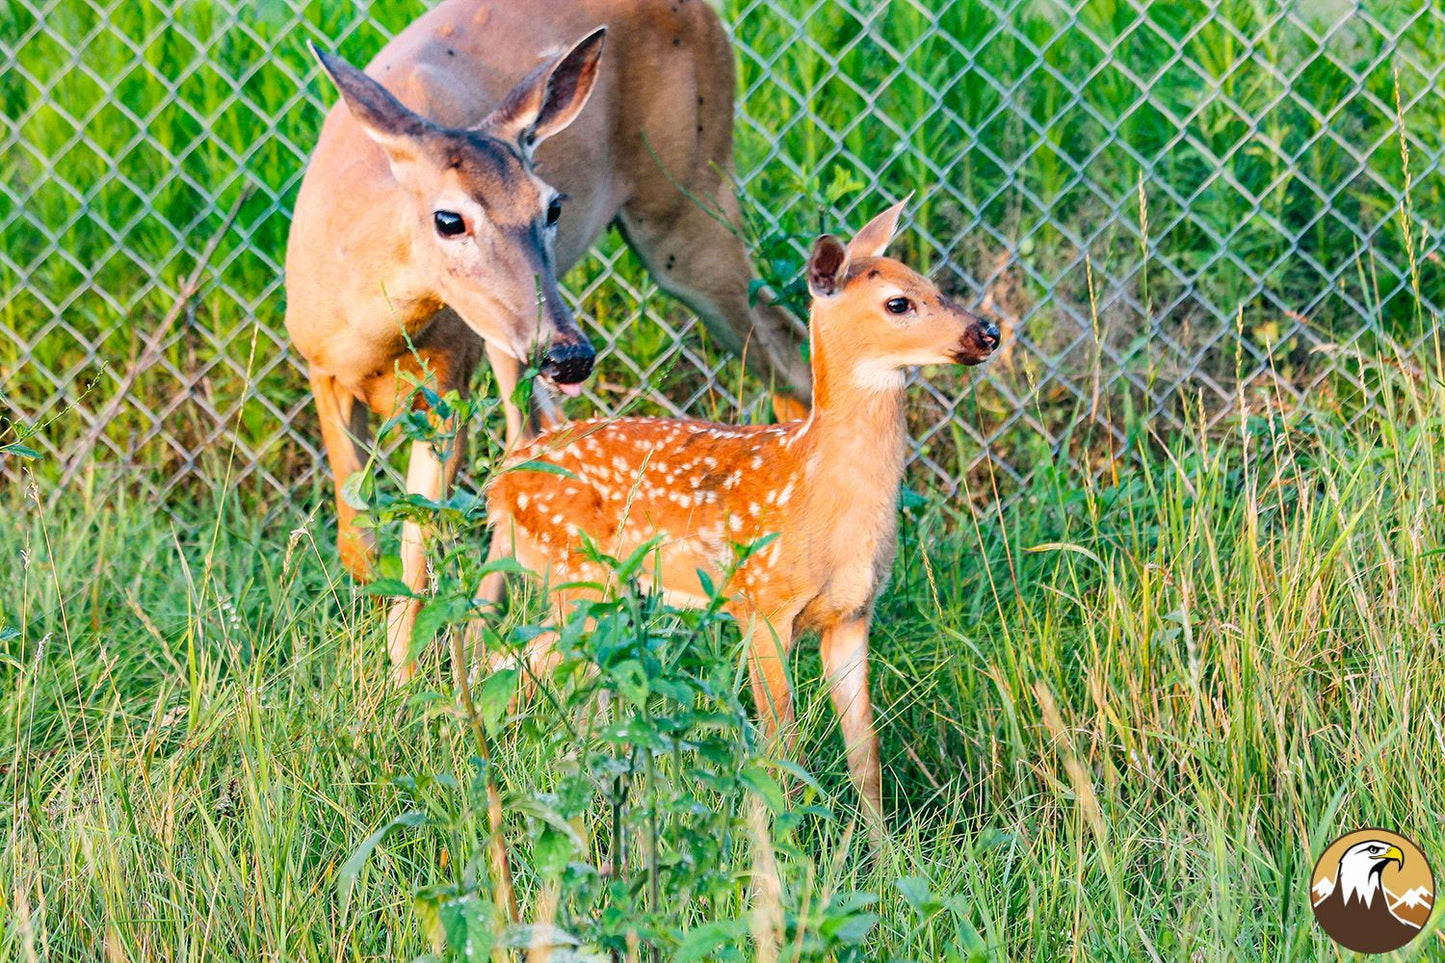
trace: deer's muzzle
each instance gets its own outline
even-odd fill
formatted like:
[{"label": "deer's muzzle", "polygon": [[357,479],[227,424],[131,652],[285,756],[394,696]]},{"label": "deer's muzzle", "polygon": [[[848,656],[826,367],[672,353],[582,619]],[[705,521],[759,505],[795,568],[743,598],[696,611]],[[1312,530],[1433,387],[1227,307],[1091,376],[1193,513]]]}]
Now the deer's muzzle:
[{"label": "deer's muzzle", "polygon": [[558,385],[573,385],[584,381],[591,373],[595,358],[595,351],[585,336],[579,333],[576,337],[565,341],[554,341],[545,354],[540,372],[543,377]]}]

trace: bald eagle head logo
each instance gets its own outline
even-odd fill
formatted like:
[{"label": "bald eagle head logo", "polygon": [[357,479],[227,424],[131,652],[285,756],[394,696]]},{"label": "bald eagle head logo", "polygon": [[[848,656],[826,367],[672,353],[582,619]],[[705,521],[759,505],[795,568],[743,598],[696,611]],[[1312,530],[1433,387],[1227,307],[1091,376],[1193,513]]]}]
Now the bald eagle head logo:
[{"label": "bald eagle head logo", "polygon": [[1433,906],[1433,878],[1421,852],[1408,839],[1386,830],[1361,830],[1339,838],[1324,851],[1316,865],[1311,884],[1311,901],[1315,916],[1326,933],[1345,948],[1364,953],[1382,953],[1398,949],[1418,935]]}]

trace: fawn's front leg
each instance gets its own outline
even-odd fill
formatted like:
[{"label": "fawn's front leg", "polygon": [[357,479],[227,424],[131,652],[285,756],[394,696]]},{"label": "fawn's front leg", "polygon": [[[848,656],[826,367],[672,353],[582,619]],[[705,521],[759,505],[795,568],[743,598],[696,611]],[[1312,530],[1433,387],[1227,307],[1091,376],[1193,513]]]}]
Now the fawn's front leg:
[{"label": "fawn's front leg", "polygon": [[863,815],[873,847],[878,850],[886,836],[881,795],[881,769],[879,743],[874,724],[868,677],[868,619],[857,618],[835,624],[821,632],[820,654],[831,697],[841,723],[851,778],[861,799]]},{"label": "fawn's front leg", "polygon": [[792,646],[792,618],[769,620],[757,613],[738,620],[749,629],[748,652],[749,676],[760,723],[769,740],[775,742],[780,735],[789,754],[793,751],[796,741],[792,695],[787,673],[787,658]]}]

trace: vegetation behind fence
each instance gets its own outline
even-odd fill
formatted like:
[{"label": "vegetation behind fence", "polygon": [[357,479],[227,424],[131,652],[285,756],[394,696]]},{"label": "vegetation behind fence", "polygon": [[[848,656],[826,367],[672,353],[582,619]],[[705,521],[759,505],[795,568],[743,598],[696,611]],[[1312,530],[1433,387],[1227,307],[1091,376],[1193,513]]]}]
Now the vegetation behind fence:
[{"label": "vegetation behind fence", "polygon": [[[1042,465],[1100,466],[1135,443],[1130,420],[1166,431],[1188,417],[1219,418],[1245,388],[1277,404],[1369,405],[1377,388],[1356,357],[1385,354],[1405,365],[1426,345],[1445,293],[1439,250],[1445,222],[1445,102],[1441,82],[1445,13],[1428,1],[1340,4],[1087,2],[1077,9],[1048,2],[725,2],[722,9],[737,44],[739,71],[738,171],[762,273],[779,288],[792,280],[810,234],[859,224],[886,201],[916,190],[903,255],[1003,322],[1008,346],[982,375],[931,374],[921,384],[916,467],[930,486],[979,498],[1016,491]],[[304,47],[312,39],[363,63],[426,5],[309,0],[130,2],[98,9],[82,0],[7,0],[0,35],[0,430],[43,427],[26,444],[107,478],[113,469],[158,497],[225,474],[270,503],[305,490],[317,472],[316,437],[304,381],[284,338],[282,261],[290,204],[331,92]],[[663,296],[614,234],[565,279],[604,355],[579,410],[632,408],[739,417],[740,368],[708,344],[690,312]]]}]

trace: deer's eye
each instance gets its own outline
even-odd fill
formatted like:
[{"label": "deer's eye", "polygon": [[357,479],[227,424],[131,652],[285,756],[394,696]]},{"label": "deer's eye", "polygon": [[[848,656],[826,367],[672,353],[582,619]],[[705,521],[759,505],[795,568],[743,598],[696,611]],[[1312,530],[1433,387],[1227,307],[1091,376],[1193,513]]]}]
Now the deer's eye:
[{"label": "deer's eye", "polygon": [[548,227],[552,227],[556,226],[560,219],[562,211],[562,198],[559,196],[554,196],[550,202],[546,214],[546,223]]},{"label": "deer's eye", "polygon": [[890,314],[897,315],[902,315],[907,313],[913,309],[913,305],[912,301],[905,297],[895,297],[885,301],[885,308]]},{"label": "deer's eye", "polygon": [[465,221],[457,212],[439,210],[434,212],[433,218],[435,228],[438,234],[444,237],[455,237],[464,233],[466,229]]}]

